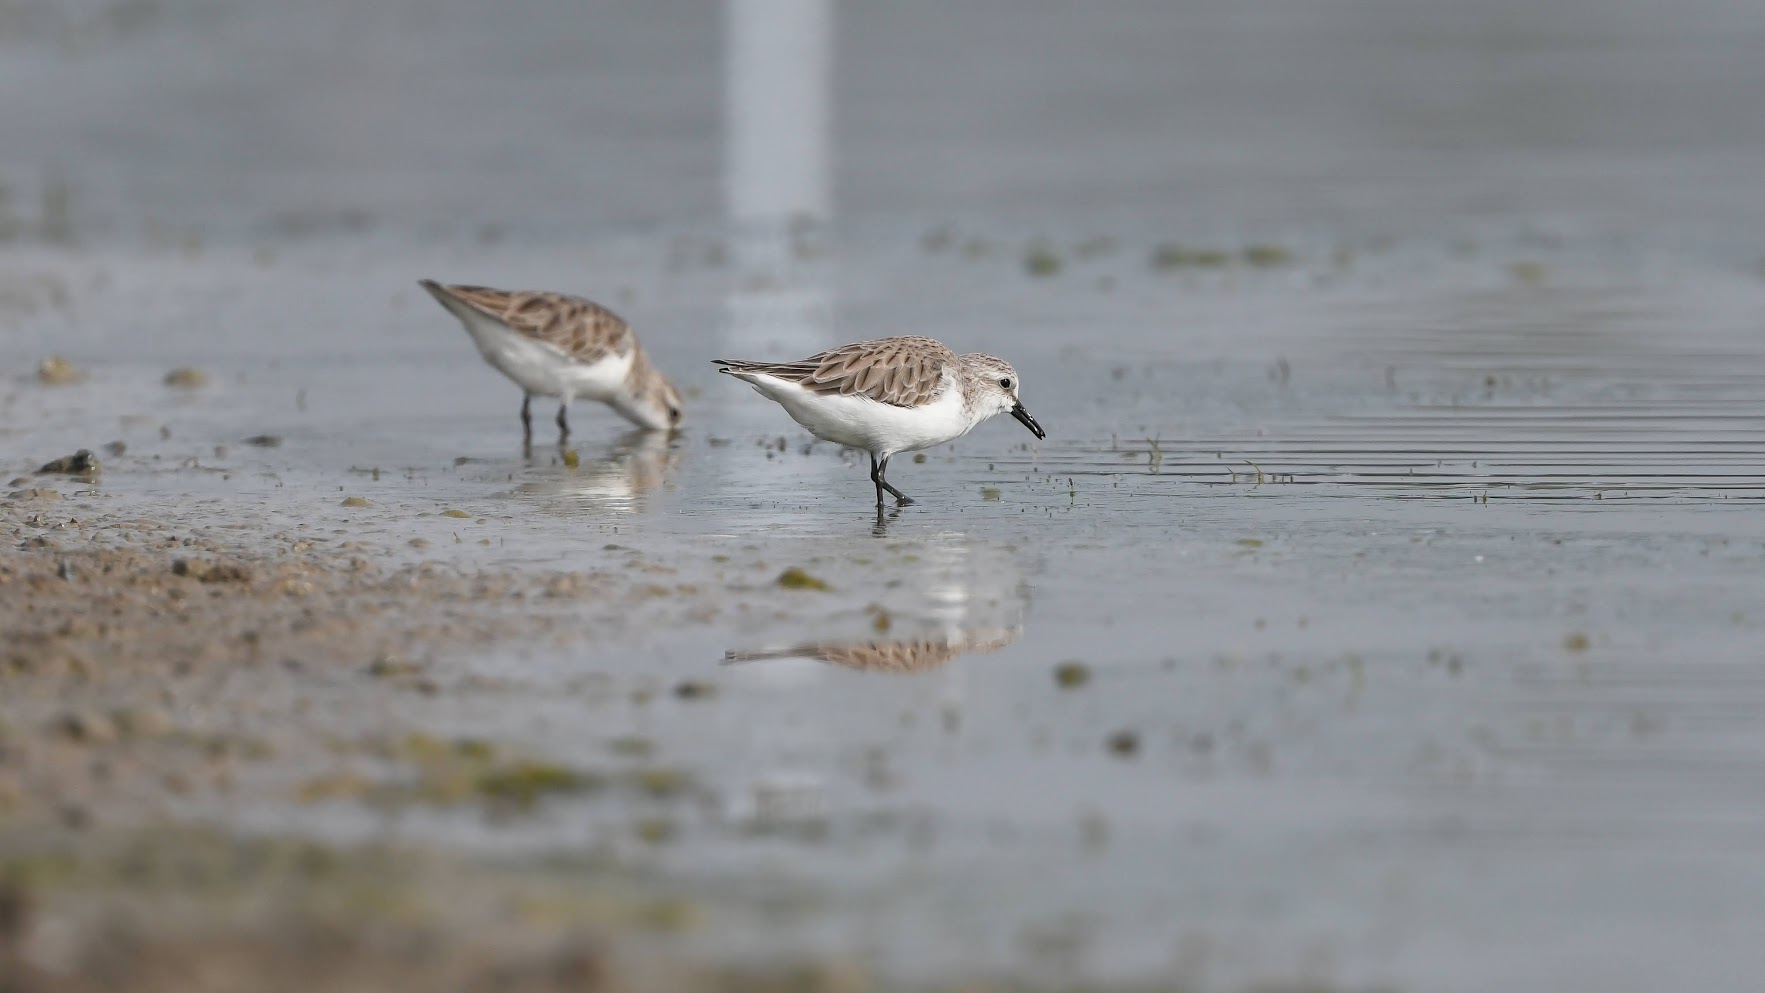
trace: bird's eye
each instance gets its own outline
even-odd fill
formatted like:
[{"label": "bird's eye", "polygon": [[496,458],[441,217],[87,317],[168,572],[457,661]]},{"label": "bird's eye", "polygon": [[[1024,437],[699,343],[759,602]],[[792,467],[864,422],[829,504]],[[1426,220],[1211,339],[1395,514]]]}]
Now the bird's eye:
[{"label": "bird's eye", "polygon": [[669,418],[671,423],[678,424],[682,415],[681,409],[677,407],[669,407]]},{"label": "bird's eye", "polygon": [[1009,390],[1012,388],[1013,384],[1012,380],[1008,377],[999,380],[999,385],[1004,389]]}]

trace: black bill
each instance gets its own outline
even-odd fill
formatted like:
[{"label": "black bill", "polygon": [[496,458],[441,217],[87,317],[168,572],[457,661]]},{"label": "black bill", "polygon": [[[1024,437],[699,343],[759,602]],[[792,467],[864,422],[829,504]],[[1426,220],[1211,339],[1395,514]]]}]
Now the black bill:
[{"label": "black bill", "polygon": [[1045,433],[1033,416],[1025,409],[1021,403],[1017,403],[1011,410],[1011,416],[1020,422],[1040,440],[1046,437]]}]

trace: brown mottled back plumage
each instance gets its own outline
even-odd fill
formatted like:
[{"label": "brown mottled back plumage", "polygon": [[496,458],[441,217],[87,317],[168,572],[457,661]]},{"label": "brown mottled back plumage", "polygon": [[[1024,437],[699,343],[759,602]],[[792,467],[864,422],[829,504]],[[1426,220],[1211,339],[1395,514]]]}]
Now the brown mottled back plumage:
[{"label": "brown mottled back plumage", "polygon": [[773,376],[799,385],[817,394],[862,395],[876,401],[902,407],[917,407],[931,402],[939,392],[945,371],[957,365],[957,354],[936,340],[920,336],[902,336],[856,343],[829,350],[799,361],[782,363],[718,360],[725,372],[750,372]]},{"label": "brown mottled back plumage", "polygon": [[509,291],[473,285],[443,285],[423,280],[423,285],[433,293],[444,294],[502,323],[523,336],[556,347],[579,362],[591,364],[611,355],[625,355],[634,347],[635,338],[624,320],[609,309],[584,298],[548,291]]}]

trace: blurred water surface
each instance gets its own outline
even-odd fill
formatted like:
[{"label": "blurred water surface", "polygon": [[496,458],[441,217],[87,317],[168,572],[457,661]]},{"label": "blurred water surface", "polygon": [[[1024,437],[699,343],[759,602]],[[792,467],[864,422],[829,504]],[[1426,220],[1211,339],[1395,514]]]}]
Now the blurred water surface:
[{"label": "blurred water surface", "polygon": [[[132,233],[147,219],[215,232],[388,222],[417,233],[454,223],[537,224],[558,230],[716,216],[721,202],[725,93],[766,92],[725,71],[740,60],[741,40],[767,48],[795,111],[819,125],[828,119],[802,83],[827,79],[833,192],[843,216],[890,211],[1250,225],[1324,224],[1391,233],[1489,215],[1688,228],[1759,221],[1754,182],[1765,163],[1765,117],[1756,113],[1765,25],[1748,0],[1579,0],[1162,2],[1115,0],[1076,13],[1060,2],[828,4],[791,0],[718,5],[704,2],[471,4],[457,0],[323,0],[301,5],[203,0],[13,0],[0,10],[0,109],[7,131],[0,176],[15,188],[66,183],[84,230]],[[790,60],[820,59],[834,68],[793,73]],[[829,19],[832,29],[793,29],[804,17]]]}]

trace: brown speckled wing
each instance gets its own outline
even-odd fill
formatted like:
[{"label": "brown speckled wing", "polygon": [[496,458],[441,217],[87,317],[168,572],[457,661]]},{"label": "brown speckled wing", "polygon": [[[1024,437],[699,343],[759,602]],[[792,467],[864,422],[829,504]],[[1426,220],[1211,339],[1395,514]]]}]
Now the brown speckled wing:
[{"label": "brown speckled wing", "polygon": [[559,293],[539,291],[507,291],[486,287],[466,285],[429,286],[432,292],[437,290],[498,321],[524,336],[556,347],[581,363],[594,363],[610,355],[624,355],[631,350],[634,338],[625,321],[607,308],[583,298]]},{"label": "brown speckled wing", "polygon": [[757,372],[793,382],[818,394],[859,395],[894,406],[915,407],[931,402],[937,395],[946,369],[954,366],[958,358],[949,348],[931,338],[906,336],[849,344],[795,362],[772,363],[721,361],[727,372]]}]

